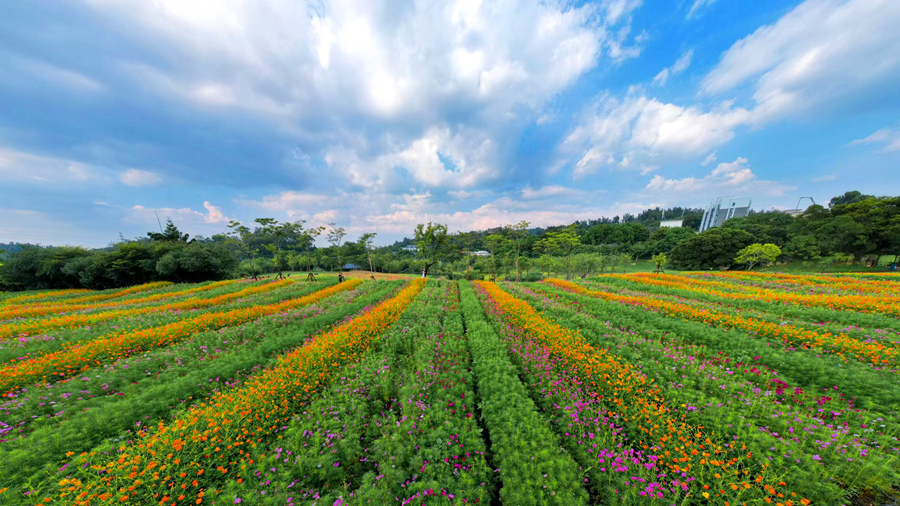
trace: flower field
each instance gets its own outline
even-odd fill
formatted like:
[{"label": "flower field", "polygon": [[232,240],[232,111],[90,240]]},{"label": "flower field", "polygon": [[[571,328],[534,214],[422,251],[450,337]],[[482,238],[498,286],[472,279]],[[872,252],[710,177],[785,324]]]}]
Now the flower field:
[{"label": "flower field", "polygon": [[353,504],[668,505],[888,505],[900,500],[900,279],[892,277],[810,276],[727,272],[715,273],[604,275],[575,282],[557,279],[525,283],[404,279],[393,281],[230,281],[191,285],[152,284],[105,292],[65,291],[23,294],[0,301],[0,504],[146,504],[349,505]]}]

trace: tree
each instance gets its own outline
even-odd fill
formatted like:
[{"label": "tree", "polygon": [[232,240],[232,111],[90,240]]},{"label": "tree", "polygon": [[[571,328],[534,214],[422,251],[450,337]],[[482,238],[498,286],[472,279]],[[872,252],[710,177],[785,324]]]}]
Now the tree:
[{"label": "tree", "polygon": [[765,264],[774,262],[781,254],[781,249],[772,243],[766,244],[755,243],[744,248],[739,251],[735,258],[735,263],[747,265],[747,270],[752,270],[753,266],[760,264]]},{"label": "tree", "polygon": [[820,257],[821,251],[819,244],[815,236],[811,235],[798,235],[791,238],[785,246],[782,251],[784,255],[792,259],[801,260],[815,260]]},{"label": "tree", "polygon": [[701,270],[717,268],[730,268],[733,264],[735,257],[739,251],[753,242],[753,237],[748,233],[742,230],[722,227],[718,227],[703,232],[678,243],[667,257],[675,268],[685,270]]},{"label": "tree", "polygon": [[495,281],[496,269],[495,260],[500,248],[504,241],[504,238],[499,234],[491,234],[485,238],[485,242],[490,254],[491,274],[490,281]]},{"label": "tree", "polygon": [[273,255],[273,261],[279,279],[284,279],[283,271],[287,266],[289,269],[288,256],[288,248],[295,248],[299,245],[303,232],[303,220],[292,222],[279,222],[272,218],[256,218],[255,222],[259,225],[258,232],[267,238],[269,242],[263,246]]},{"label": "tree", "polygon": [[659,253],[652,256],[652,261],[656,264],[656,268],[655,273],[663,272],[663,268],[667,262],[667,258],[665,253]]},{"label": "tree", "polygon": [[843,195],[834,197],[829,201],[828,205],[829,209],[839,205],[846,205],[855,203],[874,197],[871,195],[866,195],[856,190],[845,192]]},{"label": "tree", "polygon": [[520,266],[519,261],[523,240],[529,233],[528,230],[529,222],[523,220],[514,225],[509,225],[504,228],[510,236],[515,247],[515,258],[516,282],[520,282]]},{"label": "tree", "polygon": [[570,225],[564,229],[559,231],[547,233],[545,239],[550,250],[558,253],[564,256],[566,260],[566,280],[570,279],[571,271],[571,255],[575,248],[580,244],[579,237],[574,225]]},{"label": "tree", "polygon": [[334,248],[338,258],[338,267],[339,273],[342,273],[343,264],[342,262],[343,254],[342,247],[343,239],[346,235],[346,230],[341,227],[337,227],[335,223],[329,223],[330,228],[326,237],[328,241]]},{"label": "tree", "polygon": [[152,241],[163,242],[188,242],[189,234],[182,234],[174,224],[171,219],[167,218],[167,225],[162,233],[152,232],[148,232],[147,235]]},{"label": "tree", "polygon": [[239,221],[231,220],[227,226],[231,230],[227,235],[232,242],[238,246],[239,250],[243,252],[248,260],[250,266],[252,278],[258,280],[259,271],[254,259],[259,250],[251,244],[252,233],[249,228],[243,225]]},{"label": "tree", "polygon": [[429,221],[427,224],[418,224],[415,229],[415,241],[418,251],[425,263],[424,268],[426,277],[429,269],[447,253],[448,241],[448,230],[446,225],[442,224],[436,224]]},{"label": "tree", "polygon": [[313,266],[312,257],[312,252],[315,245],[315,240],[325,231],[325,227],[319,226],[320,227],[307,228],[304,230],[300,239],[305,252],[307,267],[307,281],[312,282],[316,280],[312,270]]},{"label": "tree", "polygon": [[365,251],[368,262],[370,266],[370,272],[374,272],[373,256],[372,251],[372,246],[373,240],[377,234],[375,233],[365,233],[360,236],[359,242],[363,247]]}]

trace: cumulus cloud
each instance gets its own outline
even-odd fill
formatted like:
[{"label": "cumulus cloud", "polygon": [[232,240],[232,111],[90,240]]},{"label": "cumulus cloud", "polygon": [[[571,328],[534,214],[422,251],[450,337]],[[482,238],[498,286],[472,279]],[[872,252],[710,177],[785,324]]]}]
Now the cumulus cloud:
[{"label": "cumulus cloud", "polygon": [[576,152],[587,149],[576,164],[573,174],[577,178],[589,175],[602,167],[633,168],[644,171],[657,163],[699,155],[732,139],[736,127],[749,121],[751,114],[745,109],[726,106],[707,111],[697,107],[684,107],[637,95],[630,95],[621,100],[609,97],[603,98],[582,123],[565,140],[562,147],[563,151]]},{"label": "cumulus cloud", "polygon": [[[631,88],[624,98],[601,96],[562,144],[561,151],[578,157],[572,175],[579,179],[604,167],[645,169],[650,166],[697,156],[731,140],[739,127],[757,128],[784,117],[799,118],[822,115],[854,114],[883,105],[881,101],[900,90],[900,40],[895,33],[900,21],[900,2],[888,0],[807,0],[772,25],[762,27],[727,50],[715,68],[704,77],[701,91],[704,96],[715,100],[727,93],[734,94],[712,105],[683,105],[668,103],[646,96],[640,88]],[[748,106],[738,106],[736,100],[747,87],[753,92]],[[675,65],[656,77],[655,83],[663,85],[674,70]],[[694,53],[689,52],[682,56],[680,67],[688,65]],[[885,149],[900,149],[900,144],[892,142]],[[695,1],[695,9],[708,3]]]},{"label": "cumulus cloud", "polygon": [[162,181],[162,176],[159,174],[154,172],[136,169],[132,168],[120,174],[119,179],[123,184],[134,187],[149,186],[160,184]]},{"label": "cumulus cloud", "polygon": [[645,189],[645,194],[663,196],[668,195],[683,198],[688,195],[702,195],[710,197],[739,194],[756,195],[768,197],[782,196],[795,187],[778,182],[758,179],[750,167],[746,158],[738,157],[732,162],[719,163],[709,174],[699,178],[691,177],[676,179],[669,179],[659,175],[654,176],[647,185]]},{"label": "cumulus cloud", "polygon": [[574,8],[548,3],[518,2],[492,4],[463,0],[441,4],[387,4],[363,1],[302,2],[276,1],[262,5],[231,0],[212,2],[163,1],[137,4],[116,0],[95,0],[87,2],[101,15],[123,27],[137,40],[163,40],[179,49],[176,56],[168,52],[167,65],[143,66],[144,73],[157,75],[152,83],[166,93],[176,91],[186,100],[205,105],[234,106],[274,115],[285,114],[293,120],[316,117],[315,111],[327,110],[351,118],[360,114],[377,119],[427,118],[452,104],[487,106],[492,114],[516,114],[517,107],[536,108],[595,64],[601,55],[613,57],[628,52],[630,14],[641,2],[620,0]]},{"label": "cumulus cloud", "polygon": [[[639,55],[641,35],[631,34],[631,16],[641,0],[610,0],[578,6],[566,3],[518,1],[495,3],[461,0],[444,3],[388,3],[348,0],[298,2],[282,0],[260,4],[233,0],[190,2],[168,0],[136,4],[122,0],[85,0],[99,18],[154,58],[127,60],[118,64],[140,90],[208,112],[231,111],[273,123],[316,162],[323,160],[337,180],[359,186],[375,184],[382,188],[418,184],[464,188],[502,176],[517,166],[511,162],[521,129],[547,114],[545,106],[578,78],[602,62],[611,63]],[[288,170],[311,173],[307,168],[291,166]]]},{"label": "cumulus cloud", "polygon": [[761,122],[791,114],[808,113],[820,114],[844,109],[851,103],[855,112],[880,106],[881,99],[895,94],[900,84],[900,42],[895,29],[900,25],[900,3],[893,0],[807,0],[785,15],[774,24],[761,27],[726,51],[719,63],[704,79],[702,89],[705,94],[720,94],[748,84],[752,87],[755,113]]}]

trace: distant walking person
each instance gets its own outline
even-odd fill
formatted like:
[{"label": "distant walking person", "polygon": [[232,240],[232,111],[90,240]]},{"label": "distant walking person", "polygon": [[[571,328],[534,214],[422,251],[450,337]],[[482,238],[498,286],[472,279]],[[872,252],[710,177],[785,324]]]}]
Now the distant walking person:
[{"label": "distant walking person", "polygon": [[422,278],[426,278],[426,269],[423,269],[422,272]]},{"label": "distant walking person", "polygon": [[338,280],[339,284],[340,283],[344,281],[344,277],[342,273],[339,273]]}]

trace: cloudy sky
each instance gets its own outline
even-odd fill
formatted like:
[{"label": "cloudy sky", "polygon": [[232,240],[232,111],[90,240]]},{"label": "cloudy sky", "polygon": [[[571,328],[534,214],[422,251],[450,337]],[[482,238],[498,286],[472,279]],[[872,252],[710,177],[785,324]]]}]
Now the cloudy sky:
[{"label": "cloudy sky", "polygon": [[657,205],[702,206],[719,196],[752,196],[756,209],[794,208],[799,197],[811,196],[820,203],[851,188],[874,194],[900,194],[900,4],[895,0],[605,0],[597,2],[451,1],[145,0],[36,0],[6,3],[0,22],[0,241],[101,246],[157,228],[154,210],[194,235],[223,232],[229,219],[248,221],[260,216],[344,225],[352,236],[374,230],[383,244],[410,234],[416,223],[435,219],[453,230],[479,229],[524,219],[541,226],[633,212]]}]

